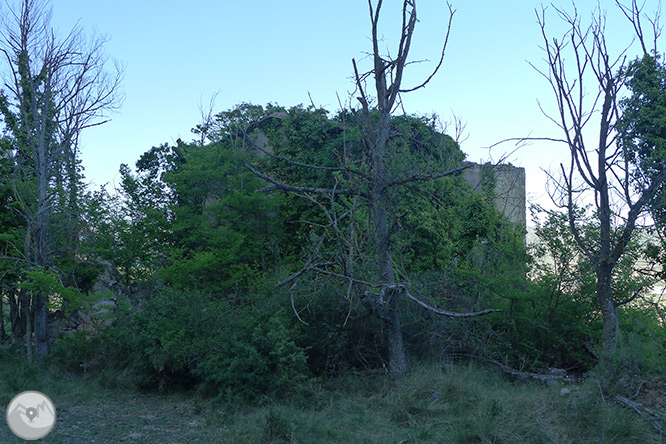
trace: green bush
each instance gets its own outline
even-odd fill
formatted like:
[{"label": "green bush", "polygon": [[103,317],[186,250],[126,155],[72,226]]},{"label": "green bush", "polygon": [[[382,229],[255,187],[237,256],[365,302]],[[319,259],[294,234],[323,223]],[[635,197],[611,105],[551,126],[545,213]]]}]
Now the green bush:
[{"label": "green bush", "polygon": [[294,332],[289,319],[282,310],[259,304],[236,306],[228,300],[212,299],[204,293],[167,290],[152,297],[143,309],[135,315],[133,328],[136,334],[133,364],[143,386],[162,389],[175,383],[188,385],[197,384],[210,391],[229,397],[238,396],[247,399],[254,399],[289,389],[305,375],[305,353],[294,342]]},{"label": "green bush", "polygon": [[83,371],[122,370],[129,368],[139,386],[145,389],[156,389],[162,391],[175,386],[198,387],[206,393],[251,400],[284,392],[303,379],[306,373],[305,351],[294,343],[295,331],[288,316],[284,311],[265,304],[247,305],[236,305],[226,300],[214,299],[203,293],[166,289],[150,298],[142,309],[119,317],[114,325],[101,330],[93,336],[79,333],[61,338],[58,342],[54,356],[71,370]]},{"label": "green bush", "polygon": [[308,366],[312,374],[318,376],[334,376],[351,369],[381,368],[383,361],[387,355],[387,344],[382,331],[384,320],[374,304],[373,297],[362,299],[355,295],[352,300],[346,299],[346,289],[337,281],[319,276],[305,278],[299,285],[303,292],[294,295],[294,303],[302,320],[308,324],[297,323],[299,331],[298,344],[307,351]]},{"label": "green bush", "polygon": [[611,352],[600,351],[599,365],[592,372],[593,377],[598,380],[600,387],[606,392],[612,395],[619,394],[625,396],[630,396],[634,393],[645,377],[657,375],[661,376],[666,365],[666,357],[664,352],[666,344],[666,332],[653,309],[635,307],[625,307],[619,311],[620,331],[617,349]]},{"label": "green bush", "polygon": [[645,374],[662,374],[666,364],[666,329],[656,310],[650,305],[644,306],[635,305],[621,308],[618,313],[620,325],[619,347],[625,347],[631,351],[640,370]]}]

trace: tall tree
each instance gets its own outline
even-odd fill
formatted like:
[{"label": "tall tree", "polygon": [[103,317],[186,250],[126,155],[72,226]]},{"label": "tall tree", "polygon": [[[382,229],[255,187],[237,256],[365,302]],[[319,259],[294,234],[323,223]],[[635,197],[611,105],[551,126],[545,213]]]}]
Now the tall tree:
[{"label": "tall tree", "polygon": [[[307,164],[283,157],[279,158],[295,167],[327,172],[336,177],[331,188],[296,186],[282,182],[250,167],[253,172],[274,185],[265,189],[277,189],[309,195],[317,194],[329,196],[332,203],[337,198],[349,198],[348,209],[339,213],[333,209],[326,214],[336,231],[346,217],[349,224],[354,220],[358,202],[364,202],[368,207],[372,223],[373,245],[377,274],[370,285],[378,289],[377,297],[380,304],[385,306],[388,320],[389,368],[394,375],[404,373],[407,367],[398,298],[402,294],[426,308],[443,315],[456,317],[473,316],[493,312],[489,309],[471,313],[456,313],[435,308],[412,295],[404,284],[397,281],[392,250],[393,238],[391,227],[393,220],[392,198],[398,188],[453,175],[465,169],[468,165],[460,165],[444,171],[422,171],[400,167],[399,160],[390,156],[387,150],[390,138],[391,116],[399,105],[401,95],[425,87],[442,65],[451,27],[451,22],[455,12],[449,4],[450,15],[441,53],[433,72],[421,83],[412,87],[402,86],[404,70],[409,63],[409,53],[417,20],[416,0],[406,0],[402,1],[402,20],[397,51],[395,56],[385,54],[380,50],[381,40],[379,25],[383,1],[368,0],[371,29],[372,53],[372,69],[364,73],[359,70],[357,63],[353,59],[354,77],[361,110],[354,110],[353,114],[361,134],[363,157],[355,166],[345,146],[340,150],[341,166],[334,166]],[[307,262],[305,268],[283,282],[289,282],[306,271],[317,270],[321,272],[322,264],[317,262],[312,256]],[[350,267],[346,267],[341,277],[347,280],[350,285],[361,282]],[[368,92],[366,84],[369,78],[374,82],[374,98]],[[354,242],[347,242],[351,252]],[[447,163],[441,162],[440,169]]]},{"label": "tall tree", "polygon": [[[122,71],[118,65],[110,75],[107,69],[107,59],[102,50],[105,40],[101,38],[85,39],[78,26],[63,38],[59,38],[50,25],[50,12],[48,2],[37,0],[22,0],[17,7],[8,6],[4,14],[8,20],[1,32],[0,51],[4,56],[5,72],[4,88],[0,94],[0,107],[5,123],[15,142],[14,155],[15,200],[20,203],[20,211],[26,222],[26,234],[23,258],[28,270],[41,269],[47,270],[53,267],[53,209],[66,206],[63,201],[68,202],[69,210],[76,210],[78,187],[78,138],[83,129],[104,123],[106,112],[120,105],[120,97],[118,92]],[[35,349],[38,359],[47,354],[46,295],[38,291],[32,294],[31,308],[34,313]],[[57,187],[69,190],[69,197],[57,192]],[[70,218],[78,218],[77,214],[69,214]],[[28,345],[29,356],[33,353]]]},{"label": "tall tree", "polygon": [[[554,200],[567,212],[568,224],[578,247],[595,269],[597,303],[603,317],[603,349],[610,350],[616,349],[618,332],[617,300],[612,292],[614,271],[634,234],[640,217],[666,179],[666,166],[661,159],[647,181],[636,187],[636,158],[628,141],[634,139],[629,132],[635,117],[628,106],[621,107],[620,99],[626,90],[627,82],[633,69],[625,69],[626,50],[613,56],[607,44],[606,13],[600,9],[594,12],[590,25],[584,26],[576,9],[572,14],[556,8],[557,15],[569,27],[561,39],[551,39],[546,31],[546,12],[544,8],[536,14],[543,38],[547,69],[539,72],[548,80],[554,92],[557,114],[549,117],[561,130],[570,153],[568,165],[560,164],[560,175],[556,180],[558,196]],[[628,6],[615,2],[632,26],[644,53],[648,55],[648,44],[641,21],[646,18],[636,0]],[[582,228],[591,218],[598,227],[598,236],[585,236]],[[649,18],[654,36],[654,53],[659,33],[658,18]],[[579,211],[588,204],[592,207],[590,212]],[[652,143],[639,134],[638,139]],[[589,138],[594,138],[594,142],[588,143]]]}]

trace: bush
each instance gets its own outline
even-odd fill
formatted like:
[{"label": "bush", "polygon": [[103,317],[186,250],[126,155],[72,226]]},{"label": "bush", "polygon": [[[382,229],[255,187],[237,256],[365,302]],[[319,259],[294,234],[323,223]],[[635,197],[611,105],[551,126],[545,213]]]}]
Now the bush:
[{"label": "bush", "polygon": [[666,343],[666,332],[654,311],[648,308],[626,307],[619,311],[620,331],[617,349],[612,352],[601,351],[599,365],[593,370],[592,374],[599,382],[601,388],[611,395],[619,394],[625,396],[629,396],[635,393],[643,378],[654,375],[663,375],[663,370],[666,365],[666,358],[664,354],[664,347]]},{"label": "bush", "polygon": [[288,389],[305,375],[305,352],[295,345],[293,328],[284,312],[265,305],[243,305],[235,306],[228,300],[212,299],[204,293],[167,290],[152,297],[135,317],[136,345],[134,367],[141,377],[143,386],[162,389],[174,383],[189,385],[198,384],[208,392],[218,393],[227,397],[238,396],[247,399],[255,399],[263,395],[271,395]]},{"label": "bush", "polygon": [[235,305],[226,300],[214,299],[203,293],[167,289],[152,296],[143,309],[118,318],[115,325],[99,331],[97,335],[90,337],[80,333],[60,339],[55,356],[75,370],[131,369],[140,388],[163,390],[173,386],[198,387],[205,393],[218,394],[227,398],[239,397],[248,400],[256,400],[262,396],[283,393],[304,378],[306,373],[305,351],[294,343],[295,331],[284,311],[265,305]]},{"label": "bush", "polygon": [[310,281],[306,280],[298,286],[304,289],[301,294],[294,294],[295,306],[301,317],[308,325],[298,322],[298,328],[300,333],[298,341],[302,348],[307,350],[307,358],[310,371],[317,376],[334,376],[351,369],[382,368],[383,359],[387,356],[387,346],[383,329],[384,320],[378,312],[373,299],[359,299],[356,295],[352,300],[346,299],[345,288],[340,286],[338,281],[318,277]]}]

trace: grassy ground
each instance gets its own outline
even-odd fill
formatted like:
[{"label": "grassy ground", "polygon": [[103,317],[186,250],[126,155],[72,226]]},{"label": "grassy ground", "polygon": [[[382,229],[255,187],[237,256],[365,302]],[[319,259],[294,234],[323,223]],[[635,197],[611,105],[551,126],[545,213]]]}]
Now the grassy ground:
[{"label": "grassy ground", "polygon": [[[311,381],[302,385],[289,398],[279,401],[268,401],[259,406],[227,405],[189,395],[161,395],[140,393],[122,386],[122,375],[87,377],[65,377],[55,369],[37,367],[3,354],[0,358],[0,406],[3,412],[13,395],[28,389],[43,391],[51,397],[57,407],[57,423],[51,434],[40,442],[51,443],[307,443],[497,443],[566,443],[577,444],[594,443],[643,444],[664,442],[650,425],[633,412],[607,401],[593,382],[567,387],[571,393],[560,395],[561,386],[547,387],[539,385],[514,384],[487,370],[464,364],[451,369],[432,365],[415,368],[406,377],[394,379],[386,375],[350,374],[328,382]],[[25,442],[14,437],[3,422],[0,431],[0,443],[16,443]]]}]

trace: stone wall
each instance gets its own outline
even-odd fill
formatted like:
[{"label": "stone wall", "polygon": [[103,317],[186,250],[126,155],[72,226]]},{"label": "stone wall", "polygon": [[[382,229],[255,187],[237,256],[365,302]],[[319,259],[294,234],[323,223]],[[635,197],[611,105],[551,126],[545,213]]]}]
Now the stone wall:
[{"label": "stone wall", "polygon": [[[463,176],[473,189],[483,191],[483,180],[487,173],[492,174],[495,184],[493,192],[495,199],[495,206],[509,221],[524,228],[526,224],[526,202],[525,179],[525,169],[507,164],[495,165],[488,163],[482,165],[474,163],[463,172]],[[252,150],[257,157],[264,157],[267,153],[273,153],[273,149],[270,145],[268,138],[262,130],[262,125],[269,120],[287,118],[288,114],[284,112],[279,112],[264,117],[254,124],[249,129]]]},{"label": "stone wall", "polygon": [[524,227],[526,226],[526,202],[525,179],[525,169],[504,164],[498,165],[486,164],[482,165],[474,164],[463,172],[463,176],[473,189],[474,189],[482,192],[485,180],[494,180],[495,185],[493,192],[495,199],[495,206],[508,220],[517,225]]}]

